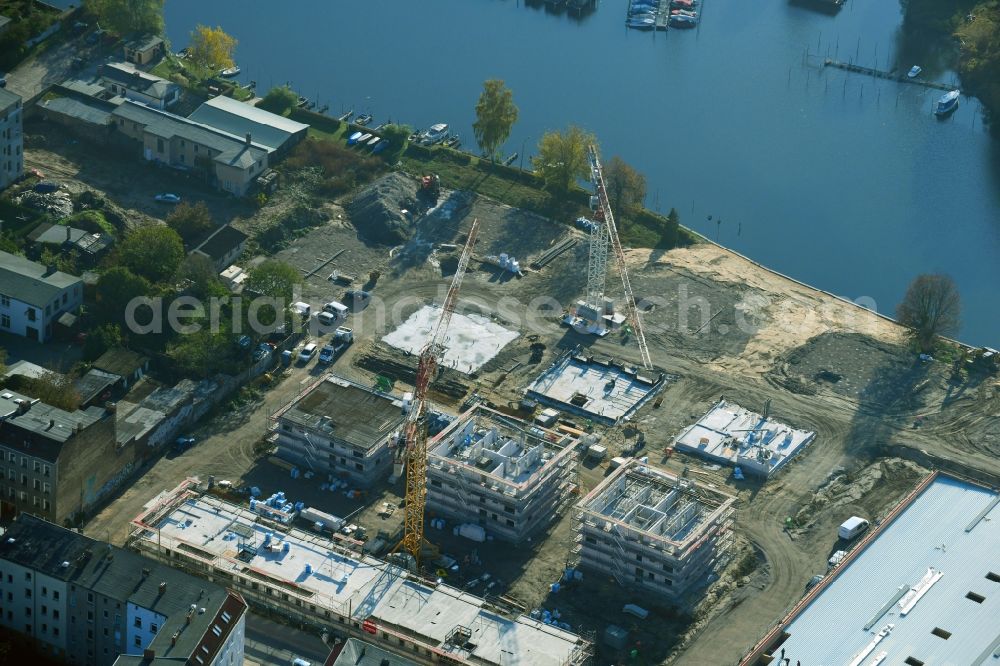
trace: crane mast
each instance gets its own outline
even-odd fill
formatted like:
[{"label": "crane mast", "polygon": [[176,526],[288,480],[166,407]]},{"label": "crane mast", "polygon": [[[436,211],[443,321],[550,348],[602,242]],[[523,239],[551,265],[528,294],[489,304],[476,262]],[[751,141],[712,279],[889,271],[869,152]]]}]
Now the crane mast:
[{"label": "crane mast", "polygon": [[396,448],[396,464],[405,464],[405,491],[404,536],[399,546],[413,557],[415,563],[418,567],[424,538],[424,521],[426,498],[427,446],[426,414],[428,389],[445,350],[444,341],[478,232],[478,218],[472,224],[453,279],[443,305],[441,314],[433,330],[429,341],[420,353],[414,389],[414,395],[405,425],[405,449]]},{"label": "crane mast", "polygon": [[[589,154],[591,169],[591,178],[598,201],[597,217],[598,227],[604,227],[607,239],[615,252],[618,270],[624,288],[626,316],[632,328],[638,344],[643,366],[647,369],[652,369],[651,359],[638,313],[622,247],[606,190],[603,173],[596,146],[589,145]],[[588,284],[595,279],[589,276]],[[607,245],[603,246],[605,253]],[[595,251],[592,245],[591,253]]]}]

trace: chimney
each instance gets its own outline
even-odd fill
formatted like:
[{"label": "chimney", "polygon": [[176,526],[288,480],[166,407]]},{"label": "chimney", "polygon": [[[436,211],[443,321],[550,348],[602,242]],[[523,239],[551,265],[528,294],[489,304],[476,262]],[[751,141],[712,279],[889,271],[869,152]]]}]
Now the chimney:
[{"label": "chimney", "polygon": [[70,243],[71,239],[71,227],[67,225],[66,228],[66,243]]},{"label": "chimney", "polygon": [[159,585],[159,595],[161,595],[165,594],[167,587],[167,583],[162,581]]},{"label": "chimney", "polygon": [[55,423],[54,419],[49,419],[46,429],[46,431],[49,430],[55,426]]},{"label": "chimney", "polygon": [[54,274],[58,270],[54,264],[50,264],[46,266],[45,274],[44,272],[43,277],[48,277]]},{"label": "chimney", "polygon": [[180,631],[179,630],[174,632],[171,637],[171,646],[175,646],[180,633]]},{"label": "chimney", "polygon": [[252,135],[249,131],[248,133],[247,131],[245,139],[245,143],[247,147],[250,147],[252,142]]}]

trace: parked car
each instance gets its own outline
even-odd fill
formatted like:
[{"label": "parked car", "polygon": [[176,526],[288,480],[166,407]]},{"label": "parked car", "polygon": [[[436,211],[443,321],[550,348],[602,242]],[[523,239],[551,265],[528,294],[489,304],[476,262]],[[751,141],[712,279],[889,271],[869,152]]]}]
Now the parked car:
[{"label": "parked car", "polygon": [[337,316],[331,313],[326,311],[321,312],[317,313],[317,319],[322,325],[327,326],[332,326],[336,324],[338,320]]},{"label": "parked car", "polygon": [[178,195],[170,193],[161,193],[156,195],[155,195],[154,199],[159,202],[175,204],[180,203],[181,199]]},{"label": "parked car", "polygon": [[330,364],[335,360],[337,353],[337,349],[331,345],[325,345],[319,353],[318,362],[322,364]]},{"label": "parked car", "polygon": [[318,347],[317,343],[309,343],[299,352],[298,361],[303,364],[307,363],[316,355]]}]

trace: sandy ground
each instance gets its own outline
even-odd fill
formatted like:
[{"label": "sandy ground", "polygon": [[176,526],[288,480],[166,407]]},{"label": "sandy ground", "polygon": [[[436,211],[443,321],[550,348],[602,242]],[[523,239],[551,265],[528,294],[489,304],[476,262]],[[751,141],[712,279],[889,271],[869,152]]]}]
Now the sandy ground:
[{"label": "sandy ground", "polygon": [[[822,571],[836,539],[835,526],[853,511],[877,517],[915,484],[919,472],[887,457],[928,458],[985,478],[1000,479],[1000,392],[995,379],[964,373],[956,380],[945,363],[920,363],[902,343],[902,329],[833,297],[795,283],[709,244],[666,252],[630,251],[630,267],[655,365],[671,375],[661,407],[645,406],[627,427],[601,432],[614,454],[631,445],[638,432],[644,433],[651,462],[728,489],[739,497],[736,536],[760,562],[754,572],[726,573],[689,619],[642,599],[655,615],[639,627],[619,610],[637,597],[591,575],[579,586],[550,596],[548,590],[569,558],[574,513],[570,510],[529,546],[480,550],[481,565],[470,565],[468,575],[488,573],[502,581],[487,592],[511,594],[526,607],[559,608],[576,630],[596,636],[611,622],[635,630],[643,663],[732,664],[802,595],[808,578]],[[539,218],[480,198],[464,216],[421,230],[420,247],[391,248],[365,243],[337,205],[324,205],[322,222],[291,239],[278,255],[303,271],[305,296],[318,302],[341,297],[346,287],[326,279],[333,270],[351,274],[382,303],[350,315],[357,341],[333,371],[369,383],[373,376],[353,363],[364,354],[380,353],[377,341],[417,308],[442,298],[450,278],[446,266],[474,216],[483,224],[480,253],[514,253],[526,267],[530,259],[573,230],[557,224],[539,229]],[[516,407],[525,387],[559,354],[576,347],[636,364],[640,358],[635,343],[615,333],[601,339],[580,336],[558,325],[560,310],[582,295],[586,281],[586,242],[541,269],[513,279],[474,261],[463,285],[461,310],[480,313],[521,334],[475,374],[444,373],[503,409]],[[296,368],[257,404],[217,416],[196,433],[201,443],[178,457],[161,459],[85,528],[89,534],[122,542],[129,521],[149,498],[190,474],[253,480],[307,499],[320,492],[311,481],[292,487],[286,472],[255,457],[253,447],[264,432],[267,416],[294,396],[317,370]],[[679,454],[664,459],[663,451],[682,428],[698,419],[720,395],[755,410],[771,399],[771,416],[794,427],[817,431],[816,441],[773,480],[733,482],[727,468],[711,469],[703,461]],[[121,173],[104,164],[77,165],[59,145],[27,156],[44,170],[50,159],[81,187],[109,186],[111,195],[140,210],[149,205],[120,190]],[[381,488],[354,506],[333,493],[311,500],[328,504],[334,512],[362,509],[357,518],[375,531],[393,527],[393,521],[376,517],[380,503],[398,497],[393,488]],[[868,479],[882,470],[867,492],[839,500],[839,478]],[[463,558],[471,549],[445,531],[431,534],[446,551]],[[580,466],[579,483],[584,491],[598,482],[605,470]],[[614,296],[621,286],[612,270],[608,292]],[[795,517],[802,525],[786,532],[784,518]],[[442,407],[454,410],[458,405],[443,399]]]}]

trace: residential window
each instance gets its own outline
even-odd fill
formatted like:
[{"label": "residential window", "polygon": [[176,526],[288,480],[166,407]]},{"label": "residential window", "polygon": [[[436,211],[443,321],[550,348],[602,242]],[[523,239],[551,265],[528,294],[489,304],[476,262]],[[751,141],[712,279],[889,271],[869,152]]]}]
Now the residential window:
[{"label": "residential window", "polygon": [[53,600],[58,600],[60,596],[59,591],[55,590],[54,589],[52,596]]},{"label": "residential window", "polygon": [[48,477],[50,474],[50,467],[48,464],[44,464],[46,465],[43,465],[43,476]]},{"label": "residential window", "polygon": [[33,308],[28,308],[27,311],[27,319],[30,321],[36,321],[37,317],[37,313],[35,309]]},{"label": "residential window", "polygon": [[7,329],[11,329],[11,321],[10,316],[6,314],[2,314],[0,317],[0,327]]},{"label": "residential window", "polygon": [[157,140],[157,152],[159,153],[163,153],[164,151],[164,144],[163,139],[159,138]]},{"label": "residential window", "polygon": [[151,623],[150,626],[150,632],[153,634],[157,633],[158,627],[159,626],[155,623]]},{"label": "residential window", "polygon": [[136,617],[134,622],[134,626],[137,628],[141,629],[142,627],[142,620],[140,617]]},{"label": "residential window", "polygon": [[49,510],[50,508],[50,504],[49,500],[45,499],[43,499],[43,509],[45,510]]},{"label": "residential window", "polygon": [[140,636],[136,635],[134,639],[134,646],[137,647],[142,647],[141,639]]},{"label": "residential window", "polygon": [[62,302],[63,306],[64,305],[67,303],[68,295],[65,293],[63,293],[61,298]]},{"label": "residential window", "polygon": [[25,598],[31,598],[32,596],[32,592],[30,588],[25,588]]},{"label": "residential window", "polygon": [[4,306],[5,307],[9,307],[10,305],[10,300],[9,296],[4,294],[0,294],[0,305]]}]

